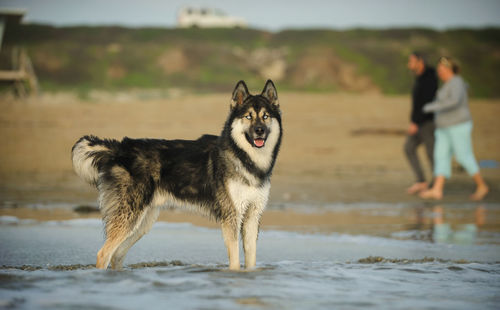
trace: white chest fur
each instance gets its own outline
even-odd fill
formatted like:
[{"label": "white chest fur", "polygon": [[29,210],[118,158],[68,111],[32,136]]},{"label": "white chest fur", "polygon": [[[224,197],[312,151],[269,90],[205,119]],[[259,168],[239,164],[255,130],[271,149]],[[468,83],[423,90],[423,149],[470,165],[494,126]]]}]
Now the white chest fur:
[{"label": "white chest fur", "polygon": [[251,205],[260,213],[263,211],[267,203],[270,189],[270,184],[271,183],[267,182],[261,186],[255,186],[249,185],[238,180],[228,182],[227,186],[229,194],[238,214],[242,215],[246,212],[247,208]]}]

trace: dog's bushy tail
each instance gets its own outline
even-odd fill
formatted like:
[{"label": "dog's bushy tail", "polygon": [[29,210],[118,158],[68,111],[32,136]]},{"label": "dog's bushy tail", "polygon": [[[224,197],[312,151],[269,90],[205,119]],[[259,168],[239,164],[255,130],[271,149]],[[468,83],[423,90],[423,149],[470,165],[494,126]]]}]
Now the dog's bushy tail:
[{"label": "dog's bushy tail", "polygon": [[82,136],[72,147],[72,157],[73,167],[78,176],[90,184],[97,186],[99,177],[99,172],[105,164],[111,157],[113,153],[114,144],[116,144],[114,140],[104,140],[92,135]]}]

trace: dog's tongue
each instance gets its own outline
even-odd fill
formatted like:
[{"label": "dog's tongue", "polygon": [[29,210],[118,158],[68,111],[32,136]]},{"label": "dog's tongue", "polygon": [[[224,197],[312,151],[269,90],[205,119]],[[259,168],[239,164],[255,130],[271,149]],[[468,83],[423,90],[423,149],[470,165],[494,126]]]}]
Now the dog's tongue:
[{"label": "dog's tongue", "polygon": [[258,139],[254,139],[254,143],[257,147],[261,147],[263,146],[265,142],[264,139],[260,139],[260,138]]}]

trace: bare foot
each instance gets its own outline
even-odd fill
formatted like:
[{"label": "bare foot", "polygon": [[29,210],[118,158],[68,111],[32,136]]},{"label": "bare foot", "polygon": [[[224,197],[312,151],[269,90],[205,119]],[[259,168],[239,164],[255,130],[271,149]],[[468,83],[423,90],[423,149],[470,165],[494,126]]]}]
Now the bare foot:
[{"label": "bare foot", "polygon": [[479,201],[483,199],[487,194],[489,191],[489,190],[488,186],[484,185],[480,186],[478,186],[476,190],[470,197],[471,200],[475,201]]},{"label": "bare foot", "polygon": [[443,197],[443,192],[432,188],[431,189],[423,191],[418,196],[424,199],[430,199],[441,200]]},{"label": "bare foot", "polygon": [[425,182],[417,182],[419,183],[415,183],[407,189],[407,193],[411,195],[413,195],[428,189],[427,183]]}]

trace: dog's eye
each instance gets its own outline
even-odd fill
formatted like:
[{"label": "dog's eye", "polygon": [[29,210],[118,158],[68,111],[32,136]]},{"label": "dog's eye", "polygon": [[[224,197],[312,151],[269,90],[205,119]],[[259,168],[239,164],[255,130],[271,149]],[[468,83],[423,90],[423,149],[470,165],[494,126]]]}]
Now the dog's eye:
[{"label": "dog's eye", "polygon": [[267,120],[269,116],[266,114],[264,114],[263,117],[264,121],[266,118]]},{"label": "dog's eye", "polygon": [[246,115],[245,118],[249,120],[253,119],[252,118],[252,116],[250,115]]}]

